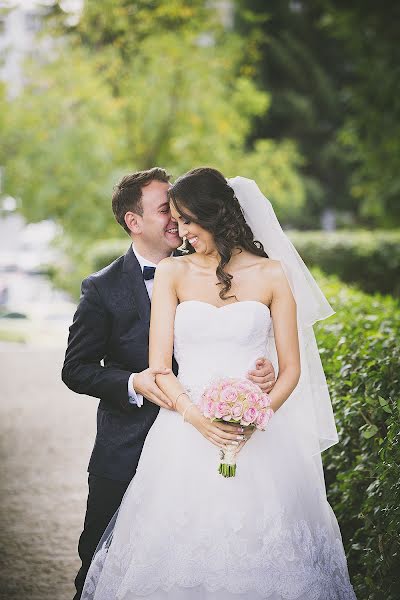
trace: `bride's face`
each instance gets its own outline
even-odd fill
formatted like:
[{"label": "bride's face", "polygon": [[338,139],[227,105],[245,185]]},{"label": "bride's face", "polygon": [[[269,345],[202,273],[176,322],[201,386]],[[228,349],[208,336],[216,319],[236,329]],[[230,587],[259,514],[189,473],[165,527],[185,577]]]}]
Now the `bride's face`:
[{"label": "bride's face", "polygon": [[177,211],[172,202],[171,201],[170,206],[172,220],[177,223],[179,237],[184,238],[188,241],[197,254],[211,254],[216,252],[216,247],[213,235],[198,224],[186,218],[186,214],[189,218],[191,214],[185,207],[185,218]]}]

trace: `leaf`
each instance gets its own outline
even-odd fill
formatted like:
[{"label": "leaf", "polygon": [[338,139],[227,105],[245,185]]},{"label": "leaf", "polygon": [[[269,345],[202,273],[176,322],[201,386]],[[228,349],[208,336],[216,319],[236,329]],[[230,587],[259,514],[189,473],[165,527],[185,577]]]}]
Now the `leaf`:
[{"label": "leaf", "polygon": [[364,430],[362,434],[365,439],[369,439],[376,435],[377,431],[378,433],[378,428],[377,426],[373,424]]}]

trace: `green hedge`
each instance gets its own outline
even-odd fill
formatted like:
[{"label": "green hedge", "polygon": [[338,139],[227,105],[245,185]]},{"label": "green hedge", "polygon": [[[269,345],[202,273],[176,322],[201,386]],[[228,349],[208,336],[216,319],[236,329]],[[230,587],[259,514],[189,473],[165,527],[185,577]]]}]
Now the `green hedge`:
[{"label": "green hedge", "polygon": [[[369,293],[390,293],[400,297],[400,231],[377,231],[373,232],[359,231],[351,231],[330,233],[318,232],[294,232],[289,232],[290,237],[307,265],[319,267],[328,274],[336,274],[345,282],[356,284]],[[128,237],[95,242],[88,251],[80,254],[79,259],[74,261],[76,265],[73,272],[69,273],[67,281],[62,281],[62,273],[57,273],[57,283],[71,291],[75,297],[79,294],[79,284],[81,279],[91,273],[99,270],[111,262],[120,255],[124,254],[129,246]]]},{"label": "green hedge", "polygon": [[390,293],[400,297],[400,230],[388,231],[377,230],[375,231],[343,231],[330,233],[317,231],[307,232],[289,231],[289,236],[307,265],[320,267],[325,273],[338,275],[345,282],[357,284],[360,288],[369,293]]},{"label": "green hedge", "polygon": [[338,518],[348,556],[350,573],[359,600],[400,600],[400,436],[399,427],[400,405],[400,304],[390,297],[370,296],[343,285],[338,279],[317,274],[317,278],[337,312],[333,317],[317,325],[316,330],[322,359],[333,401],[340,442],[323,454],[329,499]]},{"label": "green hedge", "polygon": [[[290,237],[307,265],[319,267],[328,274],[338,275],[345,282],[355,284],[368,293],[389,293],[400,297],[400,231],[343,231],[331,233],[321,232],[290,232]],[[85,259],[87,274],[99,270],[119,256],[125,253],[129,245],[129,240],[124,238],[97,242],[92,246]]]}]

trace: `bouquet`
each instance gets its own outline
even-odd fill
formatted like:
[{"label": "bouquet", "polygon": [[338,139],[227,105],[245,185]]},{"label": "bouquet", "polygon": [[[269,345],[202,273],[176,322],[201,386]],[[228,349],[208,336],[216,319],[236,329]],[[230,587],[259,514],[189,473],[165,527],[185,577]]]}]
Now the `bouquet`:
[{"label": "bouquet", "polygon": [[[257,385],[246,379],[224,378],[212,384],[203,392],[199,407],[204,416],[213,420],[246,426],[250,425],[260,430],[264,430],[273,414],[273,410],[270,406],[271,402],[269,396],[260,389]],[[237,449],[232,445],[221,451],[221,462],[219,466],[219,473],[225,477],[234,477],[236,473],[236,457]]]}]

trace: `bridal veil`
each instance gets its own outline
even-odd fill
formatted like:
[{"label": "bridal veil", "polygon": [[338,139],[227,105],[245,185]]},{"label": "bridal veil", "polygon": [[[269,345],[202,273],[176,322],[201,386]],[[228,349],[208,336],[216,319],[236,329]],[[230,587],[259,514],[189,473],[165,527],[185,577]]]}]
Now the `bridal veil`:
[{"label": "bridal veil", "polygon": [[[297,316],[301,362],[301,375],[298,386],[280,410],[284,410],[290,418],[295,420],[297,430],[313,455],[321,452],[338,442],[337,434],[330,397],[313,329],[315,323],[332,315],[334,311],[293,245],[281,228],[270,201],[264,196],[255,181],[238,176],[227,180],[239,203],[246,221],[254,235],[254,239],[262,243],[269,258],[280,261],[289,283],[297,306]],[[278,362],[272,326],[269,344],[268,355],[277,370]]]}]

